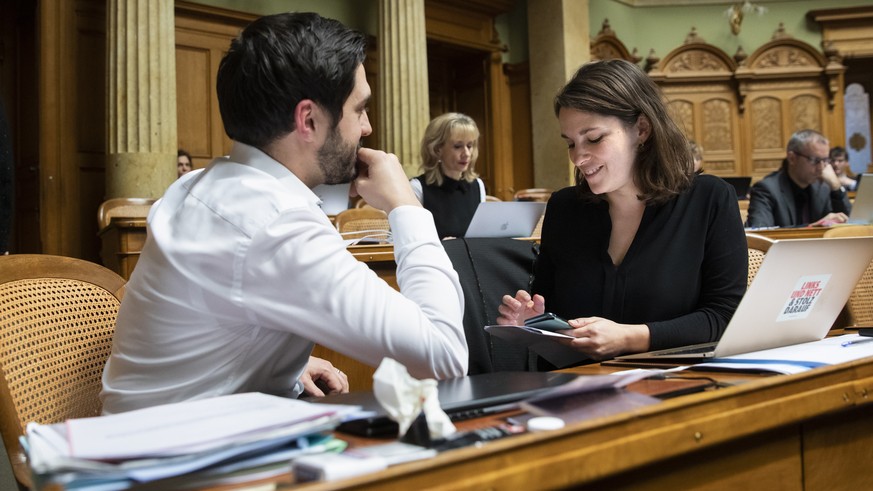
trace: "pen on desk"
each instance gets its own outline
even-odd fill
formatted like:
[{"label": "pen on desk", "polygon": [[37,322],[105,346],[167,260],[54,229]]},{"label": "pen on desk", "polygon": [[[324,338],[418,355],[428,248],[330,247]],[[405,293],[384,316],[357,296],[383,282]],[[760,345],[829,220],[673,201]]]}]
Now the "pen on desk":
[{"label": "pen on desk", "polygon": [[866,337],[868,338],[857,339],[846,341],[841,343],[841,347],[846,347],[864,343],[869,342],[873,342],[873,337]]}]

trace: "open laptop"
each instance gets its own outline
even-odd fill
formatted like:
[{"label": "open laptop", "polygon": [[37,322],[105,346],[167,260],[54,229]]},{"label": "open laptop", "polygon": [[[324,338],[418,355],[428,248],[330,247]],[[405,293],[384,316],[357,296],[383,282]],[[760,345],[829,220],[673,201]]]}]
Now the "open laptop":
[{"label": "open laptop", "polygon": [[464,238],[496,238],[529,237],[534,230],[538,221],[544,212],[546,203],[525,201],[508,201],[504,202],[483,202],[479,204],[465,234]]},{"label": "open laptop", "polygon": [[800,239],[777,241],[770,247],[758,272],[718,342],[674,348],[616,357],[615,361],[642,361],[649,362],[722,357],[819,340],[825,337],[869,263],[873,260],[873,237],[854,238]]},{"label": "open laptop", "polygon": [[[507,371],[480,374],[438,381],[438,397],[442,408],[453,421],[472,418],[516,408],[518,402],[550,388],[558,386],[576,379],[577,375],[568,373],[546,372],[518,372]],[[359,405],[369,415],[359,418],[345,421],[337,429],[343,432],[365,436],[398,435],[398,424],[390,419],[375,397],[372,391],[361,391],[309,399],[315,403]]]},{"label": "open laptop", "polygon": [[349,199],[350,183],[330,185],[325,184],[319,185],[311,190],[315,193],[321,201],[320,206],[327,215],[335,215],[349,208]]},{"label": "open laptop", "polygon": [[854,224],[869,224],[873,223],[873,173],[863,174],[859,182],[851,212],[847,223]]},{"label": "open laptop", "polygon": [[749,199],[749,193],[752,177],[750,176],[732,176],[730,177],[723,177],[723,179],[734,187],[738,199]]}]

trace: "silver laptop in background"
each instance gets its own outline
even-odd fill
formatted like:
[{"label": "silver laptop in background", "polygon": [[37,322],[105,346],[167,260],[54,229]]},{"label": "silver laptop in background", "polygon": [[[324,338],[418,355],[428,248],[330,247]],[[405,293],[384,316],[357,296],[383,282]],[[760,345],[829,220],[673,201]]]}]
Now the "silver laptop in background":
[{"label": "silver laptop in background", "polygon": [[345,184],[327,185],[325,184],[319,185],[311,190],[315,193],[321,201],[320,207],[328,215],[335,215],[349,208],[350,196],[349,198],[350,182]]},{"label": "silver laptop in background", "polygon": [[640,361],[653,362],[661,360],[717,358],[819,340],[825,337],[873,257],[873,237],[854,238],[800,239],[778,241],[770,247],[758,272],[718,342],[674,348],[616,357],[616,361]]},{"label": "silver laptop in background", "polygon": [[545,209],[546,203],[526,201],[508,201],[504,202],[483,202],[479,204],[464,236],[466,238],[503,238],[530,237]]},{"label": "silver laptop in background", "polygon": [[847,223],[854,224],[869,224],[873,223],[873,173],[866,173],[861,177],[856,193],[849,218]]}]

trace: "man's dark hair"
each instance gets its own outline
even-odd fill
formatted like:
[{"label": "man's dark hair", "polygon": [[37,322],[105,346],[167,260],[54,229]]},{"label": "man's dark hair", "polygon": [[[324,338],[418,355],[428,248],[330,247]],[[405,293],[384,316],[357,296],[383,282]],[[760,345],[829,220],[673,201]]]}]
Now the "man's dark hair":
[{"label": "man's dark hair", "polygon": [[332,127],[336,127],[342,116],[343,105],[355,86],[355,71],[365,58],[365,38],[361,33],[347,28],[339,22],[313,13],[284,13],[259,18],[246,27],[232,42],[228,52],[220,63],[217,76],[217,93],[222,120],[227,134],[231,139],[261,148],[294,130],[294,111],[299,102],[306,99],[313,101],[329,113],[332,119]]}]

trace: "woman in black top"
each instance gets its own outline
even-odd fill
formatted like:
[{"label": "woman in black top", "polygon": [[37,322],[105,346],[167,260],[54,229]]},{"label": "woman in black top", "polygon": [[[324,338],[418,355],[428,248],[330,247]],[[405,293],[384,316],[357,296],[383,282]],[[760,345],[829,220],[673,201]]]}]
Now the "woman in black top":
[{"label": "woman in black top", "polygon": [[659,89],[639,67],[621,59],[584,64],[555,98],[555,111],[576,172],[576,186],[557,191],[548,202],[532,295],[524,291],[503,297],[498,324],[523,324],[524,320],[547,310],[570,320],[572,341],[562,341],[596,361],[617,355],[718,340],[746,289],[748,265],[746,241],[733,188],[718,177],[695,173],[688,142],[668,115]]},{"label": "woman in black top", "polygon": [[411,180],[413,190],[423,206],[433,214],[436,228],[440,237],[445,238],[463,237],[479,203],[485,201],[485,188],[474,169],[478,153],[479,130],[474,120],[468,116],[458,113],[446,113],[432,120],[425,131],[421,147],[422,166],[423,174]]}]

